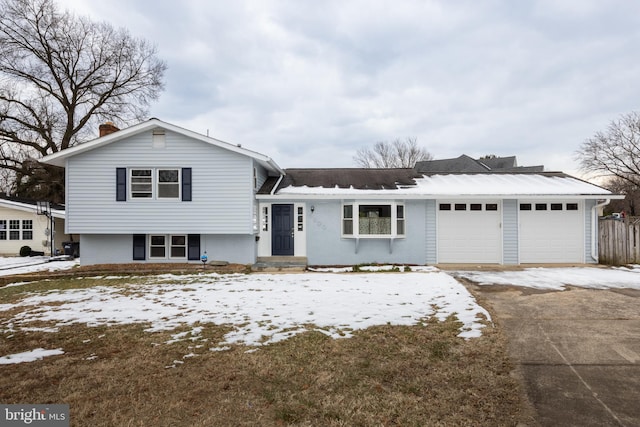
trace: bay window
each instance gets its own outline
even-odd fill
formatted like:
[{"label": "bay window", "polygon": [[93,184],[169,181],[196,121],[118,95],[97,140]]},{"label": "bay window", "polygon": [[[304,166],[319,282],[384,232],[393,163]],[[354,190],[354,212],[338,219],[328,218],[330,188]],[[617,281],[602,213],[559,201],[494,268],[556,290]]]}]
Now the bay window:
[{"label": "bay window", "polygon": [[364,204],[354,203],[352,204],[344,204],[342,210],[342,235],[346,237],[391,237],[404,236],[405,232],[405,224],[404,205],[395,203],[377,204]]}]

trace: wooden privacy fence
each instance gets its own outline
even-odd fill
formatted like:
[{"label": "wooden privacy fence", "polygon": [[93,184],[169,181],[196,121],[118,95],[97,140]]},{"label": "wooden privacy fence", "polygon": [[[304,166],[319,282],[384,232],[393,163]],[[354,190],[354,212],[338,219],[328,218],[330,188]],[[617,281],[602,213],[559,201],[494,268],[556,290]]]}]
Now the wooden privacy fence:
[{"label": "wooden privacy fence", "polygon": [[622,220],[616,219],[601,219],[599,222],[599,260],[600,264],[617,265],[640,263],[640,217],[627,217]]}]

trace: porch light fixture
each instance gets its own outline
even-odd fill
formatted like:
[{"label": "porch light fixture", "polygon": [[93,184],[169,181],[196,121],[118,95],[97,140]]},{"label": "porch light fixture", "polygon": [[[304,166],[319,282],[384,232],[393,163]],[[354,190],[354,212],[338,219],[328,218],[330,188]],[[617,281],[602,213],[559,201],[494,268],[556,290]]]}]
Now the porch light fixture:
[{"label": "porch light fixture", "polygon": [[313,204],[310,208],[311,212],[313,213],[315,211],[315,207]]}]

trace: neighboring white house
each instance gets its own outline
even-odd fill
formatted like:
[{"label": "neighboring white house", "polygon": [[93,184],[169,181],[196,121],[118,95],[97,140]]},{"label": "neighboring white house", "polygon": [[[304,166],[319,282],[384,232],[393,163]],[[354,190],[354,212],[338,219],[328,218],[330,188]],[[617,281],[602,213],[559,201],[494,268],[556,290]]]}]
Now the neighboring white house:
[{"label": "neighboring white house", "polygon": [[[34,251],[45,252],[48,256],[50,253],[50,222],[47,216],[37,214],[37,205],[35,201],[0,195],[0,255],[7,256],[15,256],[19,254],[21,247],[28,246]],[[65,212],[63,206],[53,206],[50,213],[54,219],[54,250],[62,250],[62,243],[71,239],[68,235],[64,234],[64,224]]]},{"label": "neighboring white house", "polygon": [[[45,157],[43,162],[66,168],[66,233],[79,234],[83,264],[137,262],[197,262],[205,252],[209,259],[248,264],[292,256],[313,265],[341,265],[378,262],[421,264],[462,263],[518,264],[531,263],[596,263],[598,207],[617,197],[607,190],[559,172],[542,172],[542,167],[519,168],[512,157],[480,162],[465,157],[421,165],[423,169],[282,169],[267,156],[153,119]],[[445,169],[462,165],[468,173],[450,173]]]}]

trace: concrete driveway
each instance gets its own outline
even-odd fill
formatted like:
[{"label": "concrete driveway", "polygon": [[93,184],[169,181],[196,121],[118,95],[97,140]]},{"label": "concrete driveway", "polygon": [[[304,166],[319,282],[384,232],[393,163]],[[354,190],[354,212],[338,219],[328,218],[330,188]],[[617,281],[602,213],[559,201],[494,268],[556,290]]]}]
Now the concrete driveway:
[{"label": "concrete driveway", "polygon": [[503,328],[508,337],[510,353],[522,376],[526,392],[536,413],[536,418],[542,426],[640,426],[640,290],[597,290],[570,288],[564,291],[544,291],[508,286],[479,286],[467,281],[469,288],[494,317],[494,321]]}]

